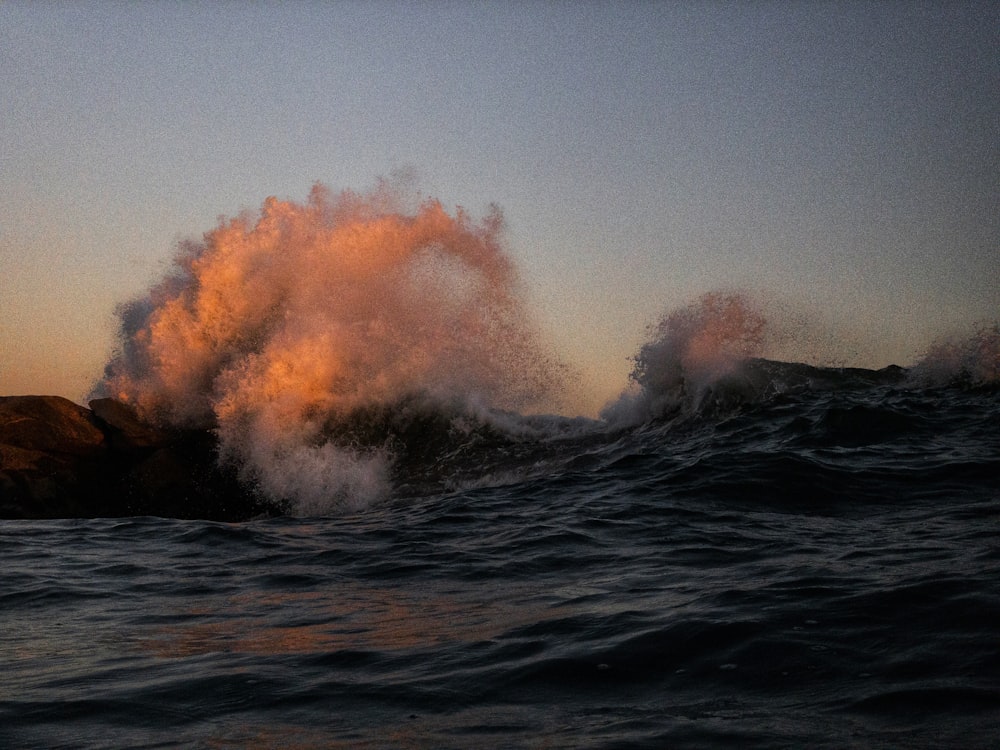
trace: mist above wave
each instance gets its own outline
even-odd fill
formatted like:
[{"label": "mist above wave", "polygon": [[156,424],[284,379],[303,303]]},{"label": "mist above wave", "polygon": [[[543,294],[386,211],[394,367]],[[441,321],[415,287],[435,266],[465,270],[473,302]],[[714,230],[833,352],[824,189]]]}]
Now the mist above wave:
[{"label": "mist above wave", "polygon": [[330,424],[365,406],[394,403],[412,395],[469,409],[527,410],[548,403],[558,392],[564,369],[544,347],[523,302],[520,279],[502,244],[503,221],[498,209],[476,222],[461,210],[450,215],[438,201],[428,200],[407,211],[400,193],[384,181],[367,195],[346,191],[336,195],[317,183],[304,203],[267,198],[260,211],[225,220],[199,240],[180,244],[169,273],[144,296],[119,307],[120,349],[110,361],[95,394],[111,396],[133,405],[146,419],[175,426],[217,426],[223,458],[237,462],[246,478],[271,497],[288,498],[308,511],[339,502],[364,503],[387,493],[390,455],[375,446],[350,447],[328,440]]}]

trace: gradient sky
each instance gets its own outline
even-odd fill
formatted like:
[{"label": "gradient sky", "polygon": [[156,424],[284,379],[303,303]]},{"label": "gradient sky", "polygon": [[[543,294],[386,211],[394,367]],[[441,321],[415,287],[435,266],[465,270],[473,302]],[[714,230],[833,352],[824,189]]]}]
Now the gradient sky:
[{"label": "gradient sky", "polygon": [[996,3],[842,2],[566,2],[106,3],[6,2],[0,4],[0,394],[54,393],[82,401],[114,346],[115,305],[142,292],[165,271],[176,242],[210,230],[221,216],[258,208],[267,196],[304,200],[313,182],[365,191],[381,176],[412,170],[422,193],[481,216],[496,202],[507,218],[509,247],[528,284],[532,303],[555,348],[581,372],[581,410],[593,409],[624,386],[633,355],[660,314],[717,287],[744,287],[768,295],[783,312],[838,340],[829,356],[862,366],[911,363],[935,336],[1000,318],[1000,4]]}]

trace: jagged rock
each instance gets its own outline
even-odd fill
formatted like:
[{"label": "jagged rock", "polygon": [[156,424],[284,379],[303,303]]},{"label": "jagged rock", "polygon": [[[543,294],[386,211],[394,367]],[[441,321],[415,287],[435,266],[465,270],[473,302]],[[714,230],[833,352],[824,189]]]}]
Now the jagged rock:
[{"label": "jagged rock", "polygon": [[278,512],[240,485],[233,470],[218,466],[216,436],[209,430],[167,431],[143,422],[127,405],[108,399],[93,401],[91,411],[61,397],[42,396],[0,397],[0,518],[111,517],[137,515],[236,521]]},{"label": "jagged rock", "polygon": [[106,437],[88,410],[64,398],[48,396],[0,397],[0,517],[58,517],[82,515],[93,502],[89,491],[99,482],[100,466],[107,457]]}]

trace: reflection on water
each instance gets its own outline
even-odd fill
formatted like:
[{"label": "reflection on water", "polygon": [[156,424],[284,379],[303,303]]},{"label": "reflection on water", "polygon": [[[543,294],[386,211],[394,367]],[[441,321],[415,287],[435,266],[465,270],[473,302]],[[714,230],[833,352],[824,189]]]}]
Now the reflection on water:
[{"label": "reflection on water", "polygon": [[336,591],[247,591],[228,597],[216,607],[197,607],[177,614],[177,621],[160,627],[138,640],[140,648],[165,659],[224,652],[259,655],[325,653],[347,650],[391,651],[448,643],[485,641],[500,636],[509,629],[559,616],[563,608],[551,595],[523,587],[506,588],[493,599],[471,598],[469,592],[406,591],[394,588],[339,586]]}]

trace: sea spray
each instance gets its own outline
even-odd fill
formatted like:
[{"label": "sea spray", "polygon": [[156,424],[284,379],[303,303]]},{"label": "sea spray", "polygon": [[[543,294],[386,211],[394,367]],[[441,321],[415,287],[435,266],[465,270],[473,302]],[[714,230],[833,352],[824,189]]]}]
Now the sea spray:
[{"label": "sea spray", "polygon": [[147,418],[167,425],[217,427],[222,458],[237,463],[244,478],[270,497],[290,502],[293,510],[316,513],[340,504],[364,504],[387,494],[391,452],[378,444],[353,445],[337,439],[338,424],[350,422],[352,412],[376,405],[391,405],[413,396],[450,405],[461,403],[487,409],[522,410],[547,407],[558,393],[564,368],[546,349],[524,303],[521,282],[502,244],[503,220],[498,209],[476,222],[460,209],[451,214],[437,201],[427,200],[408,211],[391,184],[384,182],[367,195],[346,191],[337,195],[318,183],[304,203],[267,198],[259,212],[223,220],[200,240],[181,243],[169,273],[144,296],[120,307],[120,345],[95,393],[126,401]]},{"label": "sea spray", "polygon": [[934,386],[957,384],[971,386],[995,386],[1000,384],[1000,323],[980,323],[971,335],[953,335],[941,337],[931,344],[910,371],[908,380],[915,385]]},{"label": "sea spray", "polygon": [[630,387],[602,411],[601,417],[613,425],[635,424],[662,417],[674,412],[698,409],[715,384],[734,374],[746,359],[761,355],[769,338],[769,323],[761,307],[745,292],[709,292],[694,302],[665,314],[650,331],[650,338],[633,359]]}]

